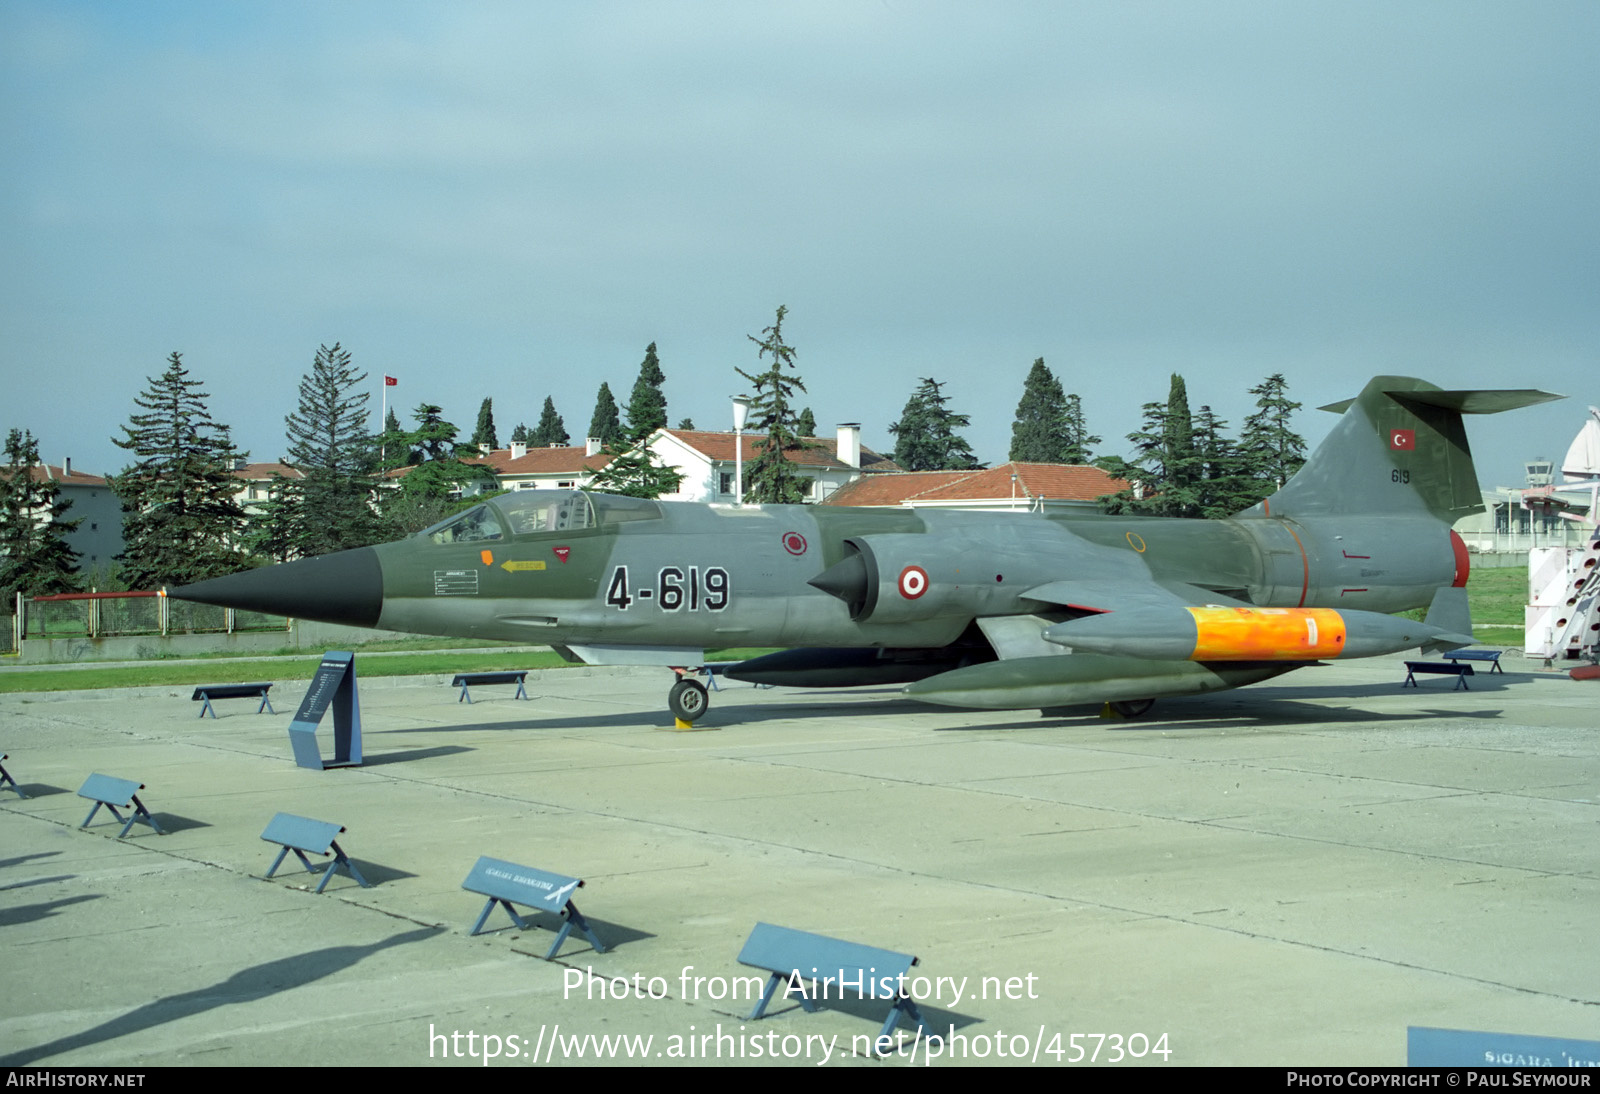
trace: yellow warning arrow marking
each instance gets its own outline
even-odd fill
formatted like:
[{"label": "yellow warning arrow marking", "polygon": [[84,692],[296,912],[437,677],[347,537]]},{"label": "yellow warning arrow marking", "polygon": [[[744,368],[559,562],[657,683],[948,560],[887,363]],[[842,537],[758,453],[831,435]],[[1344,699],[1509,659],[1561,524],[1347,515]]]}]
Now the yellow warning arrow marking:
[{"label": "yellow warning arrow marking", "polygon": [[519,561],[507,560],[500,565],[507,572],[530,571],[541,571],[546,569],[546,563],[542,561]]}]

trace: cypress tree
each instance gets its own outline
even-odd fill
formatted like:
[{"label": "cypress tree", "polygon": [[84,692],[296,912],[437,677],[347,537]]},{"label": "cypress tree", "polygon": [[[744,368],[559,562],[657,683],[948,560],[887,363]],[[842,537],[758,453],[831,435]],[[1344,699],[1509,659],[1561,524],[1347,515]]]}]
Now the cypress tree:
[{"label": "cypress tree", "polygon": [[561,416],[556,412],[552,397],[546,396],[540,420],[531,437],[529,443],[531,447],[548,447],[554,445],[566,446],[571,442]]},{"label": "cypress tree", "polygon": [[1062,459],[1064,447],[1060,431],[1066,419],[1067,407],[1062,385],[1046,366],[1043,358],[1037,358],[1024,381],[1024,389],[1015,414],[1008,458],[1015,462],[1067,462]]},{"label": "cypress tree", "polygon": [[500,448],[494,423],[492,409],[492,397],[486,397],[481,404],[474,433],[470,443],[481,451],[486,447],[490,450]]},{"label": "cypress tree", "polygon": [[612,445],[622,437],[623,433],[618,406],[610,389],[608,383],[602,382],[599,389],[595,406],[586,437],[599,439],[603,447]]},{"label": "cypress tree", "polygon": [[656,343],[652,342],[648,346],[631,393],[627,411],[629,433],[635,438],[644,437],[667,424],[666,400],[661,388],[665,377],[658,360]]}]

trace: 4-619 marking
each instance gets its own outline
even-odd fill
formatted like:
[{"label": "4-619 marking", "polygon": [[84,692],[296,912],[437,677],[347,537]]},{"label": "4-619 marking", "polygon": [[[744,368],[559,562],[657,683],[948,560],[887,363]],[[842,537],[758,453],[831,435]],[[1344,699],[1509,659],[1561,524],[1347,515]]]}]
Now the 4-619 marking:
[{"label": "4-619 marking", "polygon": [[636,600],[642,602],[654,599],[663,611],[691,610],[721,611],[727,606],[729,599],[729,574],[722,567],[664,566],[656,573],[656,586],[638,588],[631,591],[628,565],[618,565],[613,570],[605,597],[606,604],[627,612]]}]

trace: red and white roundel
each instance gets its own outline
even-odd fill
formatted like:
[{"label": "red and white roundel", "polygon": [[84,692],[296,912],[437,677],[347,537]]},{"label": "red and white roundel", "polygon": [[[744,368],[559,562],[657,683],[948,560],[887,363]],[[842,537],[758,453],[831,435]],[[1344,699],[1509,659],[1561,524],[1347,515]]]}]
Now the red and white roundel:
[{"label": "red and white roundel", "polygon": [[898,579],[898,588],[901,595],[907,599],[917,599],[926,592],[929,584],[928,576],[925,570],[919,566],[911,565],[903,569]]},{"label": "red and white roundel", "polygon": [[803,555],[807,549],[807,542],[804,536],[796,532],[791,531],[784,534],[783,543],[785,550],[789,553],[796,556]]}]

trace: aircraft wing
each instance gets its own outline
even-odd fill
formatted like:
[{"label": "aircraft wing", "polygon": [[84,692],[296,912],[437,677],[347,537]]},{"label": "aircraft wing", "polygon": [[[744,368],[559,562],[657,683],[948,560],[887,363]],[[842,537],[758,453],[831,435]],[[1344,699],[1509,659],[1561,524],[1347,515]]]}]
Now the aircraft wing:
[{"label": "aircraft wing", "polygon": [[1206,606],[1248,606],[1247,602],[1201,587],[1179,582],[1118,582],[1063,580],[1036,586],[1021,595],[1026,599],[1088,613],[1099,613],[1149,608],[1176,608]]}]

